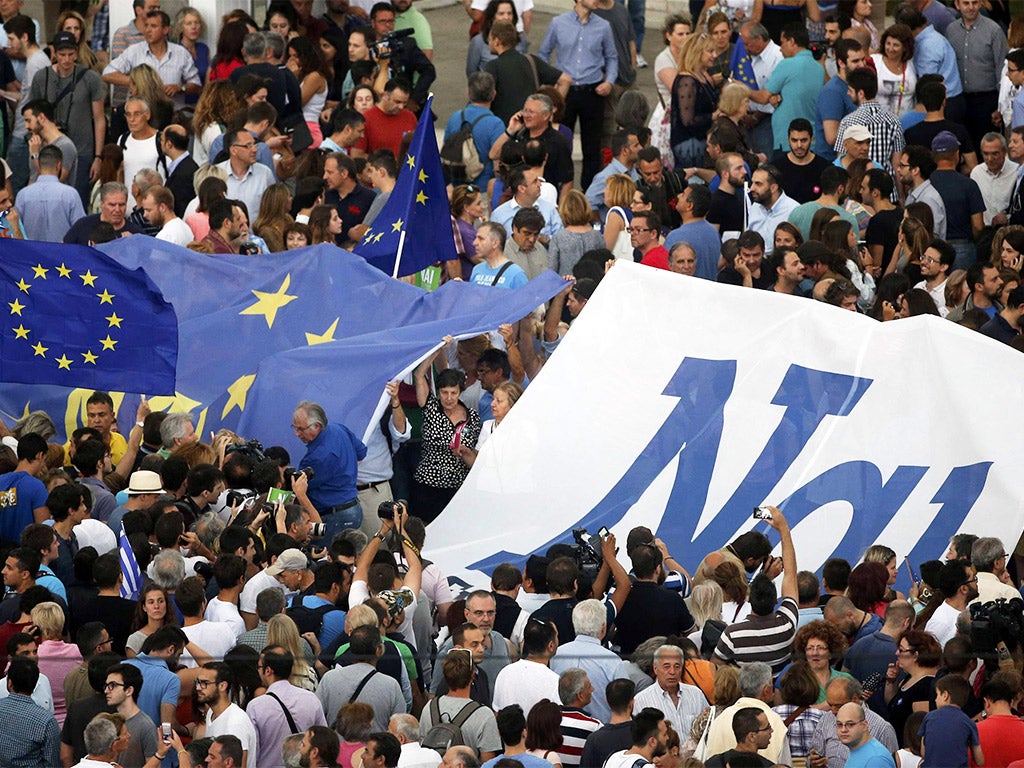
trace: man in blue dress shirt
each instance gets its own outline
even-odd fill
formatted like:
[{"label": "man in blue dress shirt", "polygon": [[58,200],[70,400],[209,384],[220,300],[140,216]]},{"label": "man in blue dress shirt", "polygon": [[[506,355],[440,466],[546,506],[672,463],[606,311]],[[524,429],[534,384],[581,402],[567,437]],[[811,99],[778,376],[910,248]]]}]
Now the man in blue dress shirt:
[{"label": "man in blue dress shirt", "polygon": [[563,123],[573,129],[578,117],[583,159],[581,181],[581,188],[586,190],[601,167],[601,137],[605,100],[618,76],[619,65],[611,26],[607,21],[592,13],[597,5],[597,0],[577,0],[574,9],[552,19],[539,50],[540,58],[549,62],[552,51],[556,51],[560,68],[573,79],[565,103],[565,114]]},{"label": "man in blue dress shirt", "polygon": [[301,441],[307,445],[307,450],[299,464],[300,469],[311,468],[315,472],[309,480],[308,495],[326,525],[324,541],[331,542],[336,533],[349,528],[358,528],[362,521],[362,512],[359,505],[356,481],[358,464],[366,455],[366,445],[342,424],[329,424],[323,408],[315,402],[303,401],[297,405],[293,414],[293,429]]},{"label": "man in blue dress shirt", "polygon": [[37,241],[60,242],[74,223],[85,215],[80,196],[73,187],[59,182],[63,161],[61,150],[54,146],[45,146],[40,149],[38,158],[39,175],[36,181],[19,191],[15,201],[15,207],[27,237]]}]

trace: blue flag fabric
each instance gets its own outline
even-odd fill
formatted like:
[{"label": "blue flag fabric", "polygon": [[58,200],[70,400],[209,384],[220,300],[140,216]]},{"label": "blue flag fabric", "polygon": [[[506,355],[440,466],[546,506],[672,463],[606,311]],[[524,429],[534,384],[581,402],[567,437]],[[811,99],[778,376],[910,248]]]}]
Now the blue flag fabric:
[{"label": "blue flag fabric", "polygon": [[141,571],[133,551],[128,541],[125,531],[122,525],[119,535],[119,555],[122,577],[122,584],[120,588],[120,597],[133,600],[138,599],[143,580]]},{"label": "blue flag fabric", "polygon": [[753,70],[752,64],[746,48],[742,38],[738,37],[734,45],[729,65],[732,79],[749,87],[754,90],[759,89]]},{"label": "blue flag fabric", "polygon": [[[301,454],[303,447],[290,429],[291,408],[301,399],[319,399],[332,419],[344,422],[354,433],[362,435],[387,381],[435,348],[443,336],[485,331],[522,317],[564,288],[564,280],[548,272],[518,291],[504,291],[458,282],[448,283],[432,293],[390,278],[360,257],[329,244],[264,256],[208,256],[138,234],[100,246],[108,256],[130,270],[144,264],[147,274],[178,313],[180,340],[175,394],[149,398],[152,410],[192,412],[197,432],[208,442],[210,431],[225,427]],[[66,433],[79,426],[90,390],[14,385],[0,388],[0,410],[8,417],[19,417],[28,409],[45,409]],[[110,389],[122,424],[132,423],[140,394],[153,394],[126,378]],[[48,245],[57,254],[72,246]],[[323,365],[323,377],[319,369],[306,371],[312,364]]]},{"label": "blue flag fabric", "polygon": [[432,96],[424,106],[407,154],[401,165],[396,184],[389,198],[355,250],[371,264],[389,275],[393,274],[402,233],[406,233],[402,249],[397,276],[411,275],[437,262],[457,259],[448,200],[431,114]]},{"label": "blue flag fabric", "polygon": [[133,388],[156,394],[174,393],[178,333],[176,312],[140,267],[127,268],[91,248],[3,238],[0,244],[0,318],[0,381],[47,384],[96,389],[120,389],[130,383]]}]

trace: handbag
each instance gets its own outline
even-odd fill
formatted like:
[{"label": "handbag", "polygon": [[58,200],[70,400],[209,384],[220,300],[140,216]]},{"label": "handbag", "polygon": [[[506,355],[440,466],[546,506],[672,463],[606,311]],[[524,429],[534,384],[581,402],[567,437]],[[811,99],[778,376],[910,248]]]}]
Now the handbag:
[{"label": "handbag", "polygon": [[709,708],[708,717],[700,737],[698,741],[692,757],[703,762],[709,755],[707,754],[708,748],[708,741],[710,728],[715,716],[715,706]]}]

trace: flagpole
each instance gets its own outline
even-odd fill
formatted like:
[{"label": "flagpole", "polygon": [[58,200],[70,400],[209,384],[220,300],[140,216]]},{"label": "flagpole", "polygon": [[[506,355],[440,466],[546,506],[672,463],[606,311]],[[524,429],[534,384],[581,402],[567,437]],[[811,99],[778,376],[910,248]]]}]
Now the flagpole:
[{"label": "flagpole", "polygon": [[749,186],[747,181],[745,180],[743,184],[743,231],[746,231],[748,227],[749,199]]},{"label": "flagpole", "polygon": [[395,259],[392,277],[396,280],[398,277],[399,269],[406,236],[406,231],[404,227],[400,233],[400,237],[397,251]]}]

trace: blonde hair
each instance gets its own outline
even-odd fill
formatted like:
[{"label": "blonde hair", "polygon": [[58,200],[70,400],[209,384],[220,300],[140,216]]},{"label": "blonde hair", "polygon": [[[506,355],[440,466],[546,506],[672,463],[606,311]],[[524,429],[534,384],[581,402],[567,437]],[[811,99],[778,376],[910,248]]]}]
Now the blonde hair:
[{"label": "blonde hair", "polygon": [[718,108],[724,114],[731,117],[736,115],[740,111],[744,100],[749,98],[751,93],[751,89],[742,83],[734,82],[726,85],[722,90],[719,100]]},{"label": "blonde hair", "polygon": [[97,66],[98,60],[96,55],[89,46],[90,27],[85,18],[75,10],[66,10],[57,17],[56,29],[58,33],[62,31],[65,23],[70,17],[78,21],[81,29],[81,35],[78,45],[78,64],[88,69],[92,69]]},{"label": "blonde hair", "polygon": [[721,618],[724,595],[722,588],[716,581],[707,580],[694,586],[692,592],[690,600],[690,608],[692,616],[696,624],[702,627],[707,620],[720,620]]},{"label": "blonde hair", "polygon": [[135,95],[145,101],[149,105],[151,117],[157,105],[168,101],[164,89],[164,83],[155,69],[147,64],[141,64],[132,68],[129,74],[129,79],[135,90]]},{"label": "blonde hair", "polygon": [[188,465],[189,469],[201,464],[215,464],[217,461],[217,454],[209,444],[196,441],[192,443],[184,443],[179,445],[171,451],[170,455],[180,457],[184,459]]},{"label": "blonde hair", "polygon": [[495,392],[500,391],[504,392],[508,396],[509,406],[514,406],[518,400],[522,395],[524,391],[523,387],[514,381],[509,380],[498,384],[495,388]]},{"label": "blonde hair", "polygon": [[613,174],[607,180],[605,191],[605,204],[610,208],[616,206],[627,207],[631,204],[636,187],[635,181],[627,175],[623,174]]},{"label": "blonde hair", "polygon": [[185,6],[176,13],[172,26],[171,39],[176,42],[180,42],[183,34],[183,26],[185,18],[190,15],[194,16],[200,21],[200,39],[205,37],[207,26],[205,20],[199,10],[190,6]]},{"label": "blonde hair", "polygon": [[701,57],[705,51],[709,48],[710,42],[709,38],[704,34],[693,34],[683,42],[680,53],[678,73],[686,72],[693,73],[701,69]]},{"label": "blonde hair", "polygon": [[564,194],[558,208],[560,216],[565,226],[589,225],[591,223],[593,210],[586,196],[580,190],[572,189]]},{"label": "blonde hair", "polygon": [[65,618],[64,612],[60,605],[55,602],[49,601],[38,604],[33,608],[30,615],[33,624],[41,631],[43,640],[60,640]]},{"label": "blonde hair", "polygon": [[346,616],[346,623],[353,629],[360,626],[370,626],[379,627],[379,619],[377,613],[369,606],[364,603],[351,607]]},{"label": "blonde hair", "polygon": [[299,632],[294,620],[285,614],[279,614],[272,617],[267,623],[267,645],[279,645],[293,655],[294,660],[290,680],[293,684],[299,687],[307,687],[305,683],[309,678],[311,667],[305,660],[305,656]]}]

